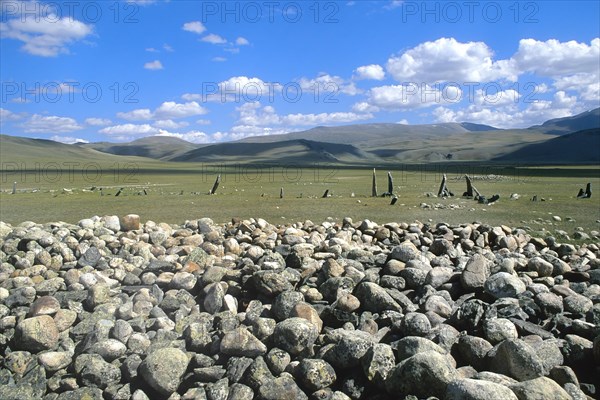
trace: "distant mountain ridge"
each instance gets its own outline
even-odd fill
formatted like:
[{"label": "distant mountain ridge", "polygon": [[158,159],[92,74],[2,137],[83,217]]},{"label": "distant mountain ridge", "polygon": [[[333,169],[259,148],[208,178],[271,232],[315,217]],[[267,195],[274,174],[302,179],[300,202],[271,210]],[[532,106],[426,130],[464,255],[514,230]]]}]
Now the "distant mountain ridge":
[{"label": "distant mountain ridge", "polygon": [[278,135],[249,137],[235,142],[208,144],[194,144],[174,137],[158,136],[147,137],[127,143],[110,143],[106,142],[68,145],[47,140],[22,138],[0,135],[2,161],[26,158],[46,159],[52,155],[66,159],[95,160],[99,159],[118,160],[122,157],[137,157],[172,162],[266,162],[292,162],[300,164],[323,162],[352,165],[445,162],[465,162],[556,163],[598,163],[600,159],[600,148],[597,144],[600,127],[600,107],[574,116],[549,120],[542,124],[523,129],[499,129],[491,126],[466,122],[417,125],[408,125],[393,123],[377,123],[327,127],[321,126],[304,131]]}]

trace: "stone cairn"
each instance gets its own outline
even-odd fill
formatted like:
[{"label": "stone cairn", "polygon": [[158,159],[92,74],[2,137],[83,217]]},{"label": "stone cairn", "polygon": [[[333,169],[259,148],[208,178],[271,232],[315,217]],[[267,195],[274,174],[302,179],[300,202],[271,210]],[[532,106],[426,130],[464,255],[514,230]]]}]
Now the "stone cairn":
[{"label": "stone cairn", "polygon": [[0,221],[0,400],[142,399],[273,400],[285,399],[372,400],[417,399],[591,399],[600,394],[600,248],[590,240],[576,244],[561,243],[551,236],[535,237],[522,229],[473,223],[469,224],[377,223],[367,220],[273,225],[259,218],[216,224],[209,218],[189,220],[180,225],[140,221],[138,215],[93,217],[74,224],[25,222],[14,226]]}]

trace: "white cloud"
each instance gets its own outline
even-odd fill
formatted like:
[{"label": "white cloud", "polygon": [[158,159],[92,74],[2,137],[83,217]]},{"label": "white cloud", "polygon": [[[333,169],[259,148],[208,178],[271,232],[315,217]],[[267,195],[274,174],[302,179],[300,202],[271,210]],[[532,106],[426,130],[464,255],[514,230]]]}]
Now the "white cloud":
[{"label": "white cloud", "polygon": [[237,125],[242,126],[268,126],[279,125],[287,127],[310,126],[328,124],[347,123],[369,119],[373,118],[373,114],[367,113],[343,112],[323,113],[316,114],[312,113],[307,114],[299,113],[283,115],[278,115],[272,106],[266,106],[262,107],[257,101],[252,103],[246,103],[236,109],[240,114]]},{"label": "white cloud", "polygon": [[380,110],[379,107],[370,104],[366,102],[358,102],[353,105],[352,110],[352,111],[360,113],[366,113],[377,112]]},{"label": "white cloud", "polygon": [[223,62],[227,61],[227,58],[218,56],[213,58],[212,57],[212,61],[217,62]]},{"label": "white cloud", "polygon": [[198,119],[197,121],[196,119],[196,124],[201,125],[210,125],[211,123],[211,121],[206,119]]},{"label": "white cloud", "polygon": [[240,46],[249,45],[250,43],[246,38],[242,37],[238,37],[236,40],[236,45]]},{"label": "white cloud", "polygon": [[496,107],[508,105],[515,104],[521,99],[521,95],[517,91],[513,89],[499,90],[495,87],[493,87],[489,90],[483,89],[479,89],[474,92],[475,96],[473,100],[476,105],[491,107],[490,106]]},{"label": "white cloud", "polygon": [[465,43],[459,42],[453,38],[441,38],[435,41],[422,43],[398,56],[390,58],[386,65],[387,71],[399,82],[427,83],[446,82],[456,82],[460,84],[467,82],[486,82],[496,79],[507,79],[513,81],[517,79],[517,74],[511,61],[507,60],[493,61],[493,52],[484,42],[469,42]]},{"label": "white cloud", "polygon": [[115,125],[101,129],[99,132],[111,136],[119,136],[124,135],[131,136],[135,136],[139,135],[146,136],[160,133],[160,130],[148,124],[132,124],[128,123],[128,124]]},{"label": "white cloud", "polygon": [[402,0],[392,0],[387,4],[386,4],[384,8],[389,9],[394,9],[400,7],[405,2]]},{"label": "white cloud", "polygon": [[201,94],[191,93],[186,93],[181,96],[181,97],[183,100],[190,101],[200,100],[202,99],[202,95]]},{"label": "white cloud", "polygon": [[118,112],[116,117],[123,119],[131,121],[140,121],[149,120],[153,119],[153,114],[150,109],[137,109],[127,112]]},{"label": "white cloud", "polygon": [[85,119],[85,123],[88,125],[93,126],[106,126],[112,124],[112,121],[109,119],[99,118],[91,117],[93,118],[89,118]]},{"label": "white cloud", "polygon": [[554,81],[553,86],[557,89],[565,91],[574,91],[579,93],[581,99],[587,101],[597,103],[600,99],[600,80],[596,74],[590,73],[580,73],[563,77],[559,77]]},{"label": "white cloud", "polygon": [[581,73],[585,73],[598,74],[600,67],[600,38],[595,38],[589,45],[575,41],[561,42],[555,39],[551,39],[544,42],[531,39],[522,39],[519,43],[519,48],[513,58],[521,71],[525,71],[532,72],[538,75],[552,77],[557,77]]},{"label": "white cloud", "polygon": [[185,140],[192,143],[208,143],[212,141],[209,135],[203,132],[199,131],[192,131],[185,133],[176,133],[165,131],[160,131],[162,132],[154,136],[159,136],[174,137]]},{"label": "white cloud", "polygon": [[208,111],[204,108],[194,101],[184,103],[164,102],[155,110],[154,114],[156,118],[163,119],[183,118],[191,116],[202,115],[206,114]]},{"label": "white cloud", "polygon": [[146,69],[153,70],[162,70],[163,68],[163,66],[160,60],[153,60],[155,61],[148,62],[144,64],[144,68]]},{"label": "white cloud", "polygon": [[200,34],[201,34],[206,31],[206,27],[199,21],[191,21],[193,22],[188,22],[183,25],[182,29],[186,31],[195,33]]},{"label": "white cloud", "polygon": [[63,133],[70,132],[82,129],[82,127],[77,123],[75,119],[69,117],[49,116],[45,116],[37,114],[34,114],[26,121],[20,125],[26,133]]},{"label": "white cloud", "polygon": [[209,34],[200,39],[204,42],[205,42],[213,44],[223,44],[227,43],[227,40],[220,36],[216,34]]},{"label": "white cloud", "polygon": [[189,126],[189,123],[184,121],[178,122],[176,122],[170,119],[165,119],[167,120],[158,120],[153,123],[153,126],[164,129],[177,129]]},{"label": "white cloud", "polygon": [[569,96],[564,92],[560,91],[555,93],[552,100],[542,100],[531,103],[525,108],[520,110],[517,105],[513,104],[505,106],[491,107],[486,107],[476,104],[472,104],[465,108],[456,111],[446,107],[438,107],[432,113],[435,118],[436,122],[471,122],[485,124],[500,128],[523,128],[540,124],[550,119],[567,117],[578,113],[584,111],[584,109],[575,96]]},{"label": "white cloud", "polygon": [[426,84],[411,84],[404,85],[389,85],[370,88],[366,104],[360,104],[355,106],[366,110],[368,106],[391,110],[406,110],[427,107],[438,104],[452,104],[460,102],[463,96],[462,90],[458,86],[452,85],[441,86],[437,85],[431,86]]},{"label": "white cloud", "polygon": [[166,44],[162,44],[164,45],[162,46],[165,51],[169,52],[173,52],[175,51],[172,46],[169,46],[171,45],[164,43]]},{"label": "white cloud", "polygon": [[44,6],[40,3],[34,2],[28,2],[19,7],[21,15],[0,24],[0,37],[18,40],[24,43],[21,49],[31,55],[46,57],[54,57],[60,54],[68,54],[70,44],[85,38],[93,32],[92,26],[68,17],[62,17],[53,12],[52,7]]},{"label": "white cloud", "polygon": [[383,80],[385,76],[385,72],[381,66],[377,64],[368,65],[359,67],[355,70],[355,79],[366,79],[379,80]]},{"label": "white cloud", "polygon": [[369,113],[362,113],[360,114],[352,112],[335,112],[333,113],[305,114],[298,113],[296,114],[289,114],[282,117],[282,121],[285,125],[298,126],[310,126],[327,124],[348,123],[365,120],[373,118],[373,115]]},{"label": "white cloud", "polygon": [[321,74],[317,77],[312,79],[308,78],[299,78],[298,83],[304,92],[316,94],[323,98],[327,96],[331,99],[335,99],[339,92],[341,93],[352,96],[359,94],[361,90],[357,88],[353,82],[349,82],[338,76],[332,76],[328,74]]},{"label": "white cloud", "polygon": [[208,112],[205,108],[199,105],[196,101],[192,101],[184,103],[178,103],[170,101],[168,102],[164,102],[152,112],[150,109],[137,109],[127,112],[121,112],[117,113],[117,117],[131,121],[146,121],[154,119],[161,120],[165,120],[183,118],[199,115],[203,115]]},{"label": "white cloud", "polygon": [[0,108],[0,123],[3,123],[7,121],[15,121],[24,118],[24,115],[19,114],[12,112],[9,110],[2,108]]},{"label": "white cloud", "polygon": [[55,135],[51,137],[50,136],[50,140],[67,144],[82,143],[89,143],[89,141],[81,138],[79,138],[68,136],[63,136]]},{"label": "white cloud", "polygon": [[157,49],[150,47],[145,49],[147,52],[152,52],[154,53],[159,52]]}]

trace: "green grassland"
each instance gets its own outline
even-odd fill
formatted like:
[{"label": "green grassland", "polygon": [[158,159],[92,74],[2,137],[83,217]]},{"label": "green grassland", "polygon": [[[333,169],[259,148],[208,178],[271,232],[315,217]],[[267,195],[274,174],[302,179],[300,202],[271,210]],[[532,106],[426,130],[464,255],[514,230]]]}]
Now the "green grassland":
[{"label": "green grassland", "polygon": [[[72,222],[95,215],[120,215],[135,213],[147,220],[181,223],[186,220],[209,217],[219,223],[236,218],[262,217],[273,223],[291,223],[309,219],[317,223],[331,217],[338,222],[347,215],[355,220],[368,218],[377,222],[406,221],[462,223],[477,221],[490,224],[502,224],[514,227],[528,227],[534,232],[563,230],[572,235],[576,227],[583,227],[585,231],[600,230],[600,192],[593,192],[592,199],[576,200],[575,194],[590,181],[593,189],[600,189],[600,168],[596,166],[521,168],[467,164],[441,164],[390,166],[377,169],[379,194],[387,190],[387,170],[393,171],[395,192],[399,198],[396,205],[390,207],[390,198],[370,198],[372,169],[316,164],[301,167],[281,164],[261,165],[169,163],[133,157],[109,159],[64,165],[57,158],[47,154],[45,164],[27,171],[4,168],[0,177],[0,220],[11,223],[18,223],[28,220],[39,222],[61,221]],[[500,200],[490,206],[460,197],[466,189],[464,174],[473,175],[476,188],[485,196],[500,195]],[[447,199],[429,196],[437,192],[443,172],[448,175],[448,187],[457,196]],[[207,195],[218,173],[222,175],[221,186],[215,195]],[[17,181],[17,194],[11,194],[13,181]],[[328,188],[332,197],[320,198]],[[509,199],[512,193],[520,194],[520,199]],[[529,201],[534,195],[546,201]],[[284,199],[279,198],[280,188],[284,188]],[[120,188],[124,189],[119,197],[114,196]],[[561,221],[554,221],[553,215],[561,216]],[[63,169],[57,170],[56,163]]]}]

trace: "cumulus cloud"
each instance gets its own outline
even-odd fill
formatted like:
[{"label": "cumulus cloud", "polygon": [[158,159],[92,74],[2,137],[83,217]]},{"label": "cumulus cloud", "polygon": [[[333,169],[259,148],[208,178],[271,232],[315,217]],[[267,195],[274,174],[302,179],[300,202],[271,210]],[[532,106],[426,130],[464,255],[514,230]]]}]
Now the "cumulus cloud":
[{"label": "cumulus cloud", "polygon": [[88,125],[93,126],[106,126],[112,124],[112,121],[109,119],[99,118],[91,117],[93,118],[89,118],[85,119],[85,123]]},{"label": "cumulus cloud", "polygon": [[323,73],[315,78],[308,78],[304,77],[299,79],[298,82],[302,90],[312,95],[317,94],[322,99],[328,96],[333,100],[340,93],[352,96],[359,94],[361,90],[357,88],[353,82],[347,81],[339,76]]},{"label": "cumulus cloud", "polygon": [[436,122],[472,122],[485,124],[500,128],[523,128],[540,124],[550,119],[567,117],[578,113],[584,111],[581,105],[577,101],[576,96],[570,96],[562,91],[558,91],[554,95],[552,100],[541,100],[528,104],[524,109],[519,109],[517,105],[513,104],[505,106],[491,107],[486,107],[476,104],[472,104],[465,108],[456,110],[451,109],[447,107],[438,107],[432,113],[435,118]]},{"label": "cumulus cloud", "polygon": [[512,62],[508,60],[493,61],[493,51],[483,42],[470,42],[462,43],[453,38],[441,38],[435,41],[422,43],[398,56],[391,57],[386,64],[386,68],[393,78],[400,82],[422,82],[426,83],[447,82],[486,82],[496,79],[506,79],[514,81],[518,78]]},{"label": "cumulus cloud", "polygon": [[15,121],[24,118],[24,115],[15,113],[3,108],[0,108],[0,123],[3,123],[7,121]]},{"label": "cumulus cloud", "polygon": [[236,45],[240,46],[249,45],[250,43],[246,38],[242,37],[238,37],[235,42],[236,44]]},{"label": "cumulus cloud", "polygon": [[201,34],[206,31],[206,27],[199,21],[192,21],[190,22],[184,23],[182,29],[186,31],[198,34]]},{"label": "cumulus cloud", "polygon": [[161,70],[164,68],[160,60],[153,60],[155,61],[148,62],[144,64],[144,68],[150,70]]},{"label": "cumulus cloud", "polygon": [[176,122],[170,119],[165,119],[167,120],[158,120],[153,123],[153,126],[164,129],[178,129],[189,126],[189,123],[184,121],[178,122]]},{"label": "cumulus cloud", "polygon": [[213,44],[223,44],[227,43],[227,40],[216,34],[212,33],[205,36],[201,39],[204,43],[205,42]]},{"label": "cumulus cloud", "polygon": [[425,83],[419,84],[411,84],[404,85],[390,85],[374,87],[369,90],[366,104],[359,103],[358,107],[365,109],[369,106],[390,110],[404,110],[422,108],[442,104],[453,104],[461,101],[463,96],[462,89],[455,85],[437,85],[431,86]]},{"label": "cumulus cloud", "polygon": [[154,136],[158,136],[175,137],[193,143],[207,143],[212,142],[211,137],[207,134],[203,132],[199,131],[192,131],[184,133],[176,133],[165,131],[161,131],[160,133]]},{"label": "cumulus cloud", "polygon": [[104,128],[99,131],[100,133],[105,134],[111,136],[135,136],[139,135],[146,136],[160,133],[160,130],[148,124],[132,124],[128,123],[126,124],[116,125]]},{"label": "cumulus cloud", "polygon": [[385,76],[385,72],[381,66],[377,64],[368,65],[359,67],[355,71],[355,79],[366,79],[379,80],[383,80]]},{"label": "cumulus cloud", "polygon": [[367,113],[344,112],[322,113],[315,114],[313,113],[298,113],[282,115],[277,114],[273,106],[262,106],[257,102],[252,103],[246,103],[236,109],[240,115],[236,125],[245,126],[268,126],[279,125],[289,127],[321,125],[324,124],[349,123],[373,118],[373,114]]},{"label": "cumulus cloud", "polygon": [[153,114],[150,109],[137,109],[127,112],[118,112],[117,117],[125,120],[132,121],[140,121],[149,120],[153,119]]},{"label": "cumulus cloud", "polygon": [[27,133],[65,133],[75,131],[82,129],[82,126],[78,124],[76,120],[69,117],[49,116],[45,116],[38,114],[34,114],[26,121],[19,126]]},{"label": "cumulus cloud", "polygon": [[156,118],[163,119],[170,119],[183,118],[193,116],[206,114],[208,111],[197,103],[198,102],[193,101],[185,103],[178,103],[170,101],[171,102],[164,102],[155,110],[154,115]]},{"label": "cumulus cloud", "polygon": [[68,136],[63,136],[55,135],[51,137],[50,136],[50,140],[67,144],[82,143],[89,143],[89,141],[85,139]]},{"label": "cumulus cloud", "polygon": [[183,118],[199,115],[203,115],[208,112],[205,108],[199,105],[196,101],[192,101],[184,103],[178,103],[170,101],[168,102],[164,102],[152,112],[150,109],[137,109],[127,112],[118,112],[116,117],[131,121],[146,121],[154,119],[165,120]]},{"label": "cumulus cloud", "polygon": [[64,17],[57,15],[56,10],[37,2],[28,2],[26,7],[24,2],[18,9],[24,14],[0,23],[0,37],[17,40],[23,43],[22,50],[31,55],[46,57],[52,57],[69,53],[69,45],[84,38],[93,33],[92,25],[81,22],[70,17]]},{"label": "cumulus cloud", "polygon": [[600,69],[600,38],[596,38],[588,44],[574,41],[562,42],[555,39],[551,39],[544,42],[533,39],[522,39],[519,43],[519,48],[513,58],[520,71],[525,72],[531,72],[541,76],[556,77],[581,73],[595,74],[597,75]]}]

